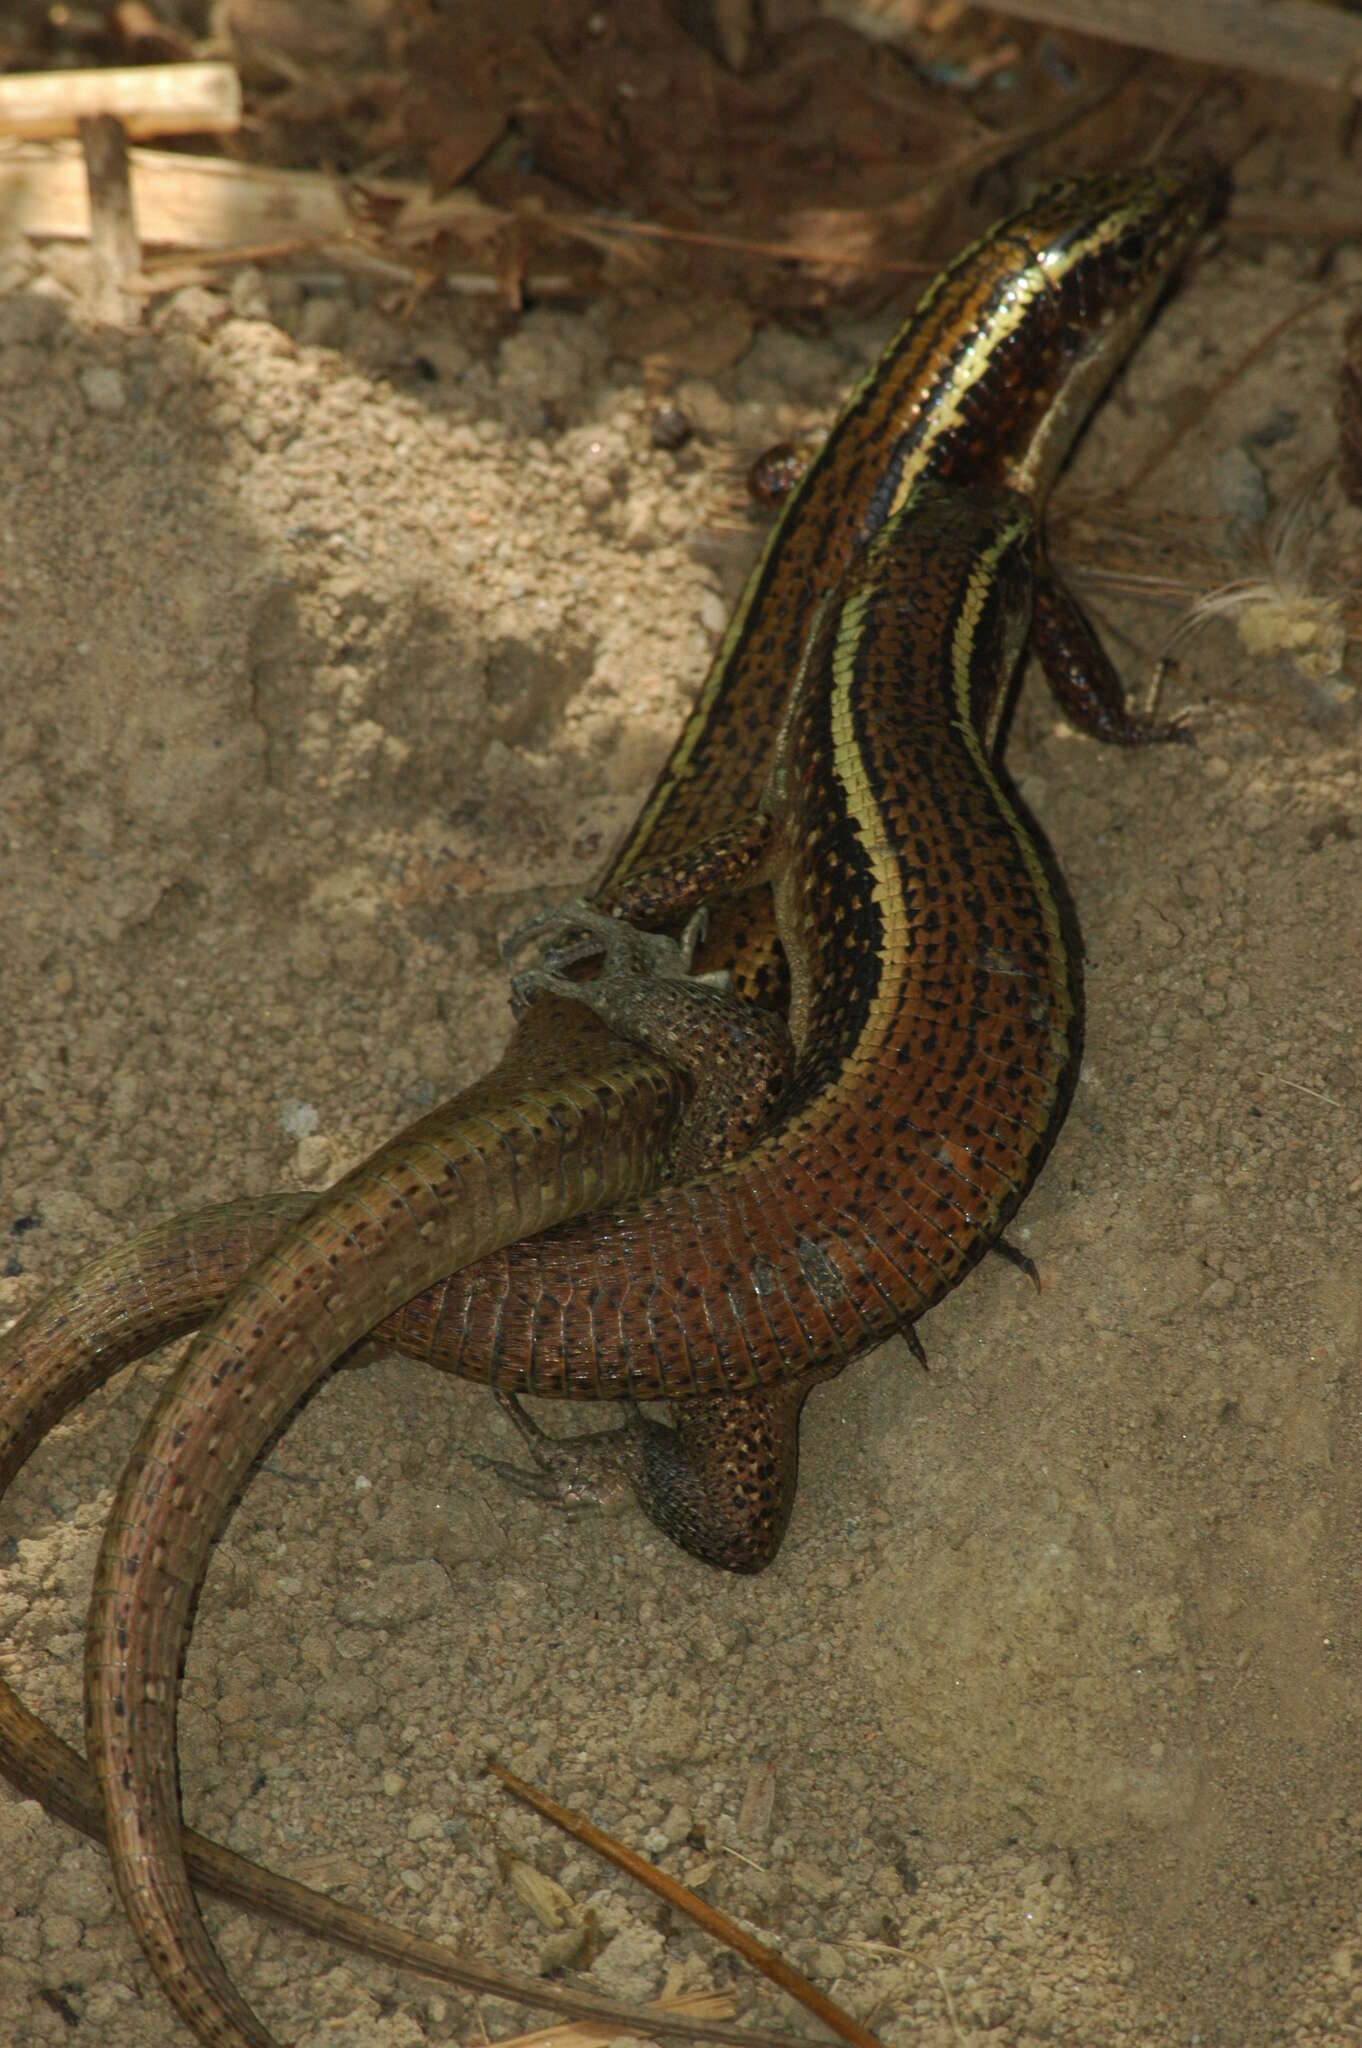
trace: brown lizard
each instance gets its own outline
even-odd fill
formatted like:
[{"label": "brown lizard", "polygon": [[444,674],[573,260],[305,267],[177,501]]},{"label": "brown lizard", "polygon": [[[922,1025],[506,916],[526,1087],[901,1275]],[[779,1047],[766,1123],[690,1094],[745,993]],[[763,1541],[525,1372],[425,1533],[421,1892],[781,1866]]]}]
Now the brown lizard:
[{"label": "brown lizard", "polygon": [[[971,309],[985,335],[981,357],[983,371],[997,369],[994,417],[990,420],[986,377],[982,375],[983,401],[976,407],[950,406],[941,432],[925,431],[905,398],[907,371],[920,372],[924,363],[903,349],[889,368],[905,377],[896,388],[885,364],[854,399],[829,445],[836,458],[816,467],[794,505],[827,527],[828,493],[839,481],[848,482],[848,461],[866,446],[872,427],[892,458],[870,477],[850,469],[849,512],[842,524],[846,546],[856,538],[856,519],[864,530],[891,511],[900,487],[933,473],[932,466],[949,475],[953,459],[968,473],[970,465],[987,471],[990,461],[1040,495],[1076,427],[1085,400],[1133,335],[1151,301],[1150,277],[1165,274],[1173,256],[1205,213],[1205,192],[1200,190],[1188,205],[1189,181],[1168,180],[1161,196],[1170,219],[1176,202],[1187,217],[1178,219],[1175,233],[1154,233],[1157,222],[1146,222],[1142,239],[1127,231],[1123,261],[1114,267],[1123,287],[1131,287],[1118,326],[1125,329],[1113,339],[1110,324],[1096,340],[1082,326],[1087,313],[1077,292],[1066,305],[1062,288],[1049,278],[1055,303],[1023,308],[1013,326],[1025,336],[1029,326],[1042,331],[1050,314],[1061,332],[1071,330],[1078,340],[1061,358],[1042,359],[1042,371],[1052,379],[1040,405],[1053,407],[1040,432],[1040,414],[1025,411],[1031,395],[1012,391],[1004,408],[1001,368],[1015,338],[1014,327],[1002,324],[1000,306],[981,295]],[[787,612],[763,604],[776,565],[789,581],[810,555],[812,528],[789,518],[778,530],[726,646],[721,669],[727,663],[723,693],[702,701],[697,725],[688,730],[652,808],[652,824],[646,821],[619,865],[627,874],[632,854],[645,845],[650,852],[666,835],[663,822],[673,824],[687,803],[704,802],[703,775],[696,776],[692,763],[717,741],[729,745],[744,723],[760,728],[763,688],[769,697],[771,673],[799,642],[800,592],[786,592]],[[964,264],[930,295],[918,320],[926,328],[945,317],[946,286],[964,288]],[[1065,255],[1071,279],[1079,276],[1087,254],[1095,255],[1098,280],[1104,260],[1110,271],[1112,244],[1082,254],[1072,230]],[[1116,737],[1132,738],[1146,736],[1121,723],[1109,696],[1104,704]],[[818,558],[835,568],[838,541],[836,532]],[[373,1306],[367,1295],[346,1319],[352,1325]],[[959,296],[950,302],[949,318],[958,323],[965,317]],[[1051,615],[1058,601],[1046,585],[1041,606]],[[402,1286],[411,1284],[412,1267],[397,1262]],[[727,689],[734,675],[746,678],[746,693]],[[341,1235],[333,1240],[339,1256],[352,1254]],[[719,943],[732,945],[736,919],[729,917],[728,937]],[[989,426],[1006,428],[989,445]],[[325,1256],[318,1271],[323,1289],[327,1284]],[[1089,206],[1096,208],[1091,188],[1082,195]],[[1136,181],[1125,181],[1124,196],[1129,198]],[[1055,378],[1065,403],[1055,403]],[[898,428],[896,437],[885,438],[890,423]],[[743,757],[759,761],[759,746]],[[1028,216],[1028,233],[1036,225]],[[780,632],[772,630],[779,616]],[[741,911],[735,926],[741,932]]]}]

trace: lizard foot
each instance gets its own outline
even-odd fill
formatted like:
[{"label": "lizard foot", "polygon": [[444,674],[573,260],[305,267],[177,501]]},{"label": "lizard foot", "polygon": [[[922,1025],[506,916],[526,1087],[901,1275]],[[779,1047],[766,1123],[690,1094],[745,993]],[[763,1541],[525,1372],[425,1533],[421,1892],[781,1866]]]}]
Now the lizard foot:
[{"label": "lizard foot", "polygon": [[475,1466],[491,1472],[519,1492],[568,1510],[587,1507],[616,1511],[635,1499],[642,1481],[641,1419],[631,1405],[625,1409],[625,1422],[619,1427],[560,1438],[550,1437],[533,1422],[514,1395],[495,1392],[497,1404],[522,1437],[535,1463],[528,1468],[478,1454],[470,1454]]},{"label": "lizard foot", "polygon": [[[749,1147],[787,1088],[795,1054],[786,1023],[779,1016],[731,994],[728,974],[692,974],[689,968],[704,934],[704,908],[692,914],[679,940],[640,928],[579,902],[542,913],[514,931],[504,950],[512,960],[528,941],[538,941],[545,963],[512,974],[512,994],[517,1013],[542,996],[583,1003],[608,1027],[670,1063],[691,1081],[691,1099],[673,1144],[670,1165],[676,1177],[707,1168]],[[570,971],[599,956],[600,972],[582,981],[571,978]]]},{"label": "lizard foot", "polygon": [[[692,976],[692,961],[707,928],[708,912],[702,907],[694,912],[677,940],[664,933],[644,930],[577,900],[543,910],[517,927],[507,938],[502,951],[509,964],[529,943],[538,943],[542,963],[512,975],[512,997],[519,1014],[537,994],[552,993],[587,1001],[583,988],[632,986],[640,982],[685,981],[726,993],[732,978],[726,972]],[[571,970],[596,957],[603,963],[593,983],[585,984],[569,978]]]},{"label": "lizard foot", "polygon": [[999,1237],[989,1247],[989,1251],[1003,1258],[1028,1278],[1038,1294],[1044,1290],[1038,1265],[1029,1255],[1004,1237]]}]

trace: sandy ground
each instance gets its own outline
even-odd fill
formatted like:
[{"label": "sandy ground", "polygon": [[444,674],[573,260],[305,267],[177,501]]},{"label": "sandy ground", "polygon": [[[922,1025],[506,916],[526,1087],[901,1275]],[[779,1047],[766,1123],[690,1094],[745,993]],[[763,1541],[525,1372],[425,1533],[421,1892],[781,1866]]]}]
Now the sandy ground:
[{"label": "sandy ground", "polygon": [[[485,1745],[756,1924],[891,2043],[1318,2044],[1362,2040],[1362,1641],[1359,1636],[1362,1103],[1362,793],[1353,701],[1219,623],[1191,643],[1164,703],[1196,707],[1199,748],[1115,759],[1067,729],[1033,676],[1012,734],[1011,763],[1067,868],[1088,942],[1089,1047],[1073,1113],[1018,1231],[1044,1272],[1044,1294],[994,1260],[924,1324],[930,1377],[896,1343],[814,1395],[805,1422],[802,1493],[783,1555],[760,1581],[727,1581],[671,1550],[641,1518],[566,1520],[470,1466],[469,1450],[516,1454],[486,1395],[393,1361],[333,1381],[259,1472],[212,1564],[185,1681],[183,1775],[189,1816],[255,1855],[483,1953],[533,1968],[544,1937],[501,1875],[508,1848],[554,1872],[609,1936],[590,1980],[626,1998],[730,1976],[730,1961],[491,1793],[477,1767]],[[770,333],[718,384],[680,383],[697,435],[679,454],[654,447],[640,375],[610,361],[603,313],[538,312],[504,329],[445,305],[400,325],[331,280],[182,293],[140,338],[99,335],[15,263],[0,310],[0,601],[3,829],[5,1314],[153,1217],[239,1191],[324,1181],[491,1061],[508,1023],[496,938],[548,892],[584,887],[648,788],[758,542],[736,465],[796,424],[826,418],[890,321],[814,341]],[[1265,479],[1279,502],[1330,452],[1339,309],[1313,313],[1209,411],[1206,396],[1240,349],[1313,287],[1287,260],[1221,253],[1171,308],[1088,442],[1066,500],[1112,488],[1180,420],[1189,433],[1140,500],[1185,577],[1194,538],[1263,573],[1229,516]],[[102,1859],[27,1804],[0,1798],[0,2028],[6,2042],[156,2047],[183,2039],[122,1926]],[[37,1459],[4,1507],[0,1608],[5,1672],[74,1732],[83,1613],[101,1513],[164,1361],[97,1398]],[[472,2006],[209,1908],[231,1969],[282,2037],[386,2047],[480,2037]],[[1103,600],[1126,672],[1143,677],[1175,611]],[[744,1979],[743,2010],[771,2025],[802,2022]],[[1336,552],[1360,539],[1325,491]]]}]

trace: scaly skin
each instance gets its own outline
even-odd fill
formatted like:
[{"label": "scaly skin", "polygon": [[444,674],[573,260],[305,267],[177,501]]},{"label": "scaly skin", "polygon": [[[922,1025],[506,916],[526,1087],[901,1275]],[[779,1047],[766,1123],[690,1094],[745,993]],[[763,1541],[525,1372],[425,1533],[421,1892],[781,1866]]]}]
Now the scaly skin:
[{"label": "scaly skin", "polygon": [[[686,851],[750,810],[765,782],[777,729],[817,605],[844,571],[854,551],[923,485],[1001,486],[1022,492],[1038,512],[1093,407],[1135,342],[1187,249],[1224,202],[1225,174],[1204,160],[1061,182],[980,238],[931,282],[907,322],[849,399],[771,532],[690,718],[604,885],[608,894],[639,867]],[[699,958],[702,967],[739,955],[744,990],[769,986],[768,918],[760,901],[722,906]],[[1129,720],[1115,721],[1108,737],[1126,744],[1166,736]],[[1119,685],[1101,655],[1103,687],[1119,701]],[[1049,583],[1042,566],[1038,603],[1048,610]]]},{"label": "scaly skin", "polygon": [[[1050,196],[952,267],[846,412],[774,535],[700,705],[614,874],[616,879],[713,828],[758,786],[786,684],[816,601],[851,552],[926,476],[1003,476],[1042,496],[1097,388],[1129,345],[1177,255],[1206,217],[1211,193],[1205,177],[1158,173]],[[292,1360],[265,1398],[252,1438],[265,1435],[340,1346],[395,1300],[438,1276],[430,1237],[409,1244],[405,1225],[419,1214],[437,1239],[446,1219],[398,1140],[367,1184],[343,1184],[245,1302],[200,1350],[199,1392],[233,1379],[255,1399],[257,1382],[247,1362],[277,1340],[307,1352],[315,1324],[333,1310],[337,1325],[313,1351],[310,1371]],[[159,1742],[126,1744],[118,1724],[132,1707],[140,1730],[170,1707],[178,1623],[142,1613],[136,1593],[121,1601],[110,1582],[104,1596],[109,1643],[93,1655],[93,1721],[107,1736],[110,1805],[142,1800],[137,1771],[154,1764],[160,1802],[173,1811],[173,1774]],[[182,1409],[165,1433],[143,1445],[179,1463],[174,1478],[152,1463],[142,1493],[156,1504],[144,1534],[159,1536],[170,1492],[219,1491],[222,1428]],[[138,1872],[142,1821],[130,1819],[113,1836],[134,1923],[170,1978],[180,1970],[181,1954],[158,1933],[188,1907],[187,1887],[172,1885],[167,1917],[157,1876]],[[748,986],[762,985],[761,917],[739,909],[722,920],[711,947],[742,957]],[[132,1664],[142,1702],[112,1676],[123,1654],[117,1635],[124,1620],[141,1625],[153,1662]],[[1139,213],[1138,252],[1090,235],[1094,221],[1118,203]],[[962,377],[954,343],[970,321],[976,322],[981,374]],[[150,1568],[139,1530],[125,1541],[113,1577]],[[487,1221],[477,1215],[439,1251],[446,1272]],[[203,2038],[262,2040],[260,2032],[230,2033],[245,2011],[228,1988],[227,2031]],[[352,1207],[356,1197],[393,1203],[382,1223]],[[1050,253],[1042,265],[1022,259],[1026,239]],[[363,1241],[385,1270],[360,1269]],[[1103,291],[1118,320],[1097,326]],[[162,1829],[157,1821],[148,1838],[154,1867]],[[178,1588],[167,1611],[182,1612],[189,1591]],[[197,2020],[205,2013],[193,1993],[182,2008]],[[194,1545],[175,1556],[177,1570],[198,1554]],[[996,285],[1005,271],[1011,283],[1005,306]],[[430,1142],[430,1124],[413,1135],[418,1149]],[[566,1212],[530,1203],[545,1220]],[[343,1279],[345,1304],[326,1298]],[[1117,737],[1144,737],[1128,725]]]},{"label": "scaly skin", "polygon": [[[279,1195],[212,1208],[161,1226],[93,1263],[10,1332],[0,1377],[0,1495],[49,1429],[119,1369],[197,1327],[218,1308],[234,1281],[312,1206],[310,1195]],[[639,2025],[638,2012],[582,1992],[496,1969],[392,1926],[242,1858],[208,1838],[186,1828],[182,1833],[186,1862],[195,1885],[255,1913],[441,1983],[631,2030]],[[24,1707],[9,1688],[0,1684],[0,1769],[19,1790],[99,1843],[106,1839],[103,1806],[87,1762]],[[682,2039],[799,2048],[786,2037],[762,2035],[721,2023],[649,2013],[648,2030]],[[400,1344],[401,1330],[380,1328],[375,1340]]]},{"label": "scaly skin", "polygon": [[[279,1194],[215,1206],[164,1223],[92,1262],[7,1334],[0,1374],[0,1497],[51,1428],[120,1370],[202,1325],[221,1305],[237,1280],[313,1203],[310,1194]],[[256,1914],[438,1982],[574,2016],[604,2020],[623,2033],[638,2027],[639,2013],[592,1994],[499,1970],[390,1925],[248,1860],[187,1827],[181,1831],[186,1861],[194,1885]],[[103,1805],[88,1763],[0,1682],[0,1771],[22,1794],[102,1845],[106,1838]],[[682,2039],[799,2048],[791,2039],[726,2024],[648,2013],[648,2030]],[[411,1348],[404,1310],[375,1330],[362,1348]],[[423,1354],[430,1350],[428,1328],[419,1329]],[[437,1344],[431,1362],[442,1364]]]},{"label": "scaly skin", "polygon": [[[782,941],[792,962],[799,1064],[777,1121],[749,1152],[593,1230],[602,1311],[618,1332],[618,1376],[632,1393],[725,1391],[829,1369],[913,1318],[951,1286],[1003,1228],[1046,1154],[1067,1102],[1078,1053],[1077,952],[1043,862],[988,762],[998,693],[1015,664],[1029,613],[1033,524],[1018,499],[983,516],[947,497],[894,518],[815,635],[749,845],[727,836],[721,865],[775,880]],[[416,1176],[408,1138],[351,1177],[304,1221],[312,1273],[289,1244],[253,1267],[154,1410],[114,1507],[98,1565],[90,1629],[89,1740],[128,1894],[160,1910],[155,1956],[182,2012],[208,2041],[269,2042],[221,1968],[194,1907],[175,1818],[175,1685],[192,1597],[229,1501],[284,1416],[334,1358],[395,1305],[371,1261],[357,1286],[326,1304],[338,1334],[332,1350],[317,1351],[316,1294],[327,1285],[327,1239],[395,1182],[449,1243],[433,1167],[449,1157],[444,1121]],[[566,1280],[552,1322],[579,1388],[608,1384],[595,1337],[595,1301],[567,1232],[558,1239]],[[488,1354],[496,1384],[533,1387],[539,1361],[533,1311],[522,1355]],[[714,879],[703,858],[683,865],[684,909]],[[410,1294],[434,1277],[412,1258],[392,1285]],[[863,1201],[848,1207],[839,1190],[859,1153]],[[572,1311],[586,1303],[590,1349],[572,1332]],[[443,1165],[444,1182],[462,1193],[467,1170]],[[631,1269],[653,1283],[628,1299]],[[868,1118],[884,1136],[872,1147],[861,1133]],[[606,976],[580,995],[602,1001]]]},{"label": "scaly skin", "polygon": [[[463,1337],[458,1369],[505,1392],[589,1396],[614,1379],[634,1398],[684,1401],[792,1381],[831,1360],[847,1361],[924,1314],[1000,1236],[1047,1154],[1069,1099],[1081,1035],[1077,937],[1066,896],[992,756],[1001,693],[1030,617],[1033,522],[1011,492],[974,500],[921,492],[854,564],[812,642],[764,798],[750,827],[633,879],[638,896],[680,912],[737,872],[773,880],[782,940],[792,965],[795,1072],[778,1114],[755,1146],[708,1173],[506,1249],[437,1290]],[[584,982],[575,998],[614,1011],[598,983]],[[407,1329],[430,1312],[430,1295],[404,1312]]]},{"label": "scaly skin", "polygon": [[[576,1005],[553,1005],[552,1028],[527,1063],[525,1035],[487,1079],[404,1133],[312,1204],[248,1270],[212,1327],[201,1336],[149,1419],[111,1516],[96,1575],[90,1641],[101,1649],[105,1627],[116,1656],[87,1667],[88,1748],[100,1774],[111,1855],[124,1892],[174,1898],[175,1930],[156,1953],[157,1966],[177,1986],[182,2013],[204,2039],[268,2040],[222,1974],[193,1902],[174,1824],[169,1888],[163,1844],[142,1850],[140,1813],[126,1789],[159,1772],[174,1815],[174,1685],[165,1720],[153,1712],[157,1683],[139,1666],[145,1632],[153,1663],[186,1625],[188,1607],[227,1504],[257,1455],[329,1366],[373,1327],[436,1279],[511,1240],[613,1199],[627,1200],[648,1185],[668,1161],[685,1087],[671,1068],[617,1045],[611,1081],[580,1078]],[[144,1565],[159,1581],[152,1608],[143,1606],[136,1581]],[[760,1093],[741,1108],[739,1122],[760,1114]],[[233,1418],[223,1436],[223,1405]]]},{"label": "scaly skin", "polygon": [[[71,1409],[123,1367],[196,1330],[219,1310],[247,1271],[316,1206],[312,1194],[279,1194],[218,1205],[161,1224],[94,1261],[23,1317],[0,1340],[0,1498],[37,1445]],[[695,1040],[677,1048],[710,1072],[708,1092],[697,1102],[679,1071],[606,1034],[580,1005],[540,1004],[535,1015],[547,1049],[533,1056],[539,1097],[555,1068],[575,1077],[585,1037],[615,1047],[612,1061],[595,1061],[593,1083],[610,1137],[598,1149],[593,1195],[609,1188],[611,1172],[626,1187],[667,1168],[687,1172],[750,1142],[755,1122],[783,1087],[789,1067],[784,1030],[760,1013],[718,1001],[711,992],[701,996]],[[189,1864],[196,1881],[271,1914],[393,1960],[411,1956],[410,1938],[255,1867],[186,1830]],[[85,1762],[25,1707],[12,1688],[0,1680],[0,1773],[59,1817],[104,1842],[104,1814]],[[372,1342],[406,1352],[455,1373],[458,1332],[449,1321],[433,1340],[430,1325],[438,1300],[412,1322],[409,1305],[376,1327]],[[527,1119],[525,1077],[517,1061],[508,1061],[480,1087],[498,1122],[514,1129]],[[617,2021],[626,2013],[574,1995],[539,1999],[554,2009],[586,2013],[588,2006]],[[557,1134],[567,1155],[590,1133],[559,1117]],[[451,1969],[448,1954],[426,1943],[427,1968]],[[474,1989],[500,1977],[459,1964]],[[666,1519],[668,1502],[647,1504]]]},{"label": "scaly skin", "polygon": [[[221,1305],[238,1280],[315,1206],[311,1194],[283,1194],[216,1206],[163,1224],[98,1259],[22,1319],[0,1342],[0,1498],[37,1444],[69,1411],[122,1367],[201,1326]],[[686,1051],[713,1067],[736,1066],[736,1073],[697,1108],[677,1073],[668,1071],[654,1094],[634,1047],[622,1046],[612,1069],[597,1071],[597,1093],[612,1110],[600,1150],[601,1185],[608,1186],[611,1156],[626,1180],[639,1172],[630,1135],[649,1136],[642,1172],[670,1159],[682,1171],[751,1140],[751,1123],[787,1074],[783,1034],[730,1009],[703,992]],[[266,1870],[187,1828],[181,1838],[193,1882],[253,1911],[428,1977],[627,2030],[638,2023],[638,2013],[591,1995],[483,1966]],[[88,1765],[0,1681],[0,1769],[18,1789],[102,1844],[107,1839],[103,1805]],[[649,2013],[648,2031],[685,2039],[796,2048],[790,2040],[718,2022]],[[540,1010],[552,1028],[555,1060],[571,1074],[586,1012],[551,1004]],[[411,1350],[403,1312],[377,1327],[373,1343]],[[504,1078],[513,1107],[524,1104],[523,1077],[514,1070]],[[418,1326],[423,1356],[433,1352],[425,1322]]]}]

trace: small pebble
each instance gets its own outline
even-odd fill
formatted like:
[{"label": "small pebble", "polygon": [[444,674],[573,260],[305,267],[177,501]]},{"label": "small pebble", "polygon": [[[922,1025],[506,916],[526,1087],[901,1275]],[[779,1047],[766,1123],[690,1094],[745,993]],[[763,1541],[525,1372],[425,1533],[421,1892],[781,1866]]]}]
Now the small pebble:
[{"label": "small pebble", "polygon": [[177,331],[204,338],[225,319],[230,309],[226,295],[198,286],[186,286],[171,296],[157,324],[160,331],[171,332]]},{"label": "small pebble", "polygon": [[266,321],[271,320],[271,311],[265,288],[263,274],[253,266],[246,266],[232,277],[229,293],[230,309],[240,319]]},{"label": "small pebble", "polygon": [[707,592],[701,598],[699,606],[700,621],[706,630],[717,638],[725,631],[728,618],[728,608],[717,593]]},{"label": "small pebble", "polygon": [[120,414],[126,409],[127,397],[125,380],[118,371],[107,367],[91,367],[81,372],[79,378],[80,387],[88,410],[94,414],[109,416]]},{"label": "small pebble", "polygon": [[325,1185],[330,1177],[332,1164],[332,1146],[329,1138],[320,1133],[301,1138],[295,1151],[294,1168],[298,1179],[306,1186]]},{"label": "small pebble", "polygon": [[692,424],[686,413],[678,406],[670,404],[659,407],[652,415],[649,430],[652,444],[660,449],[676,450],[685,445],[692,435]]}]

